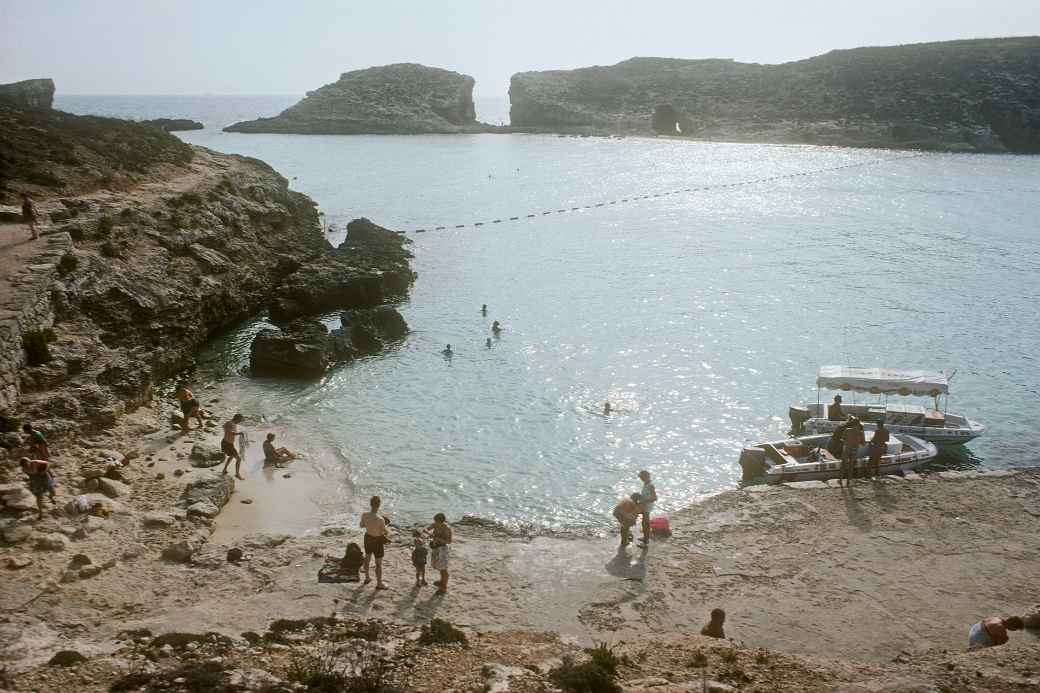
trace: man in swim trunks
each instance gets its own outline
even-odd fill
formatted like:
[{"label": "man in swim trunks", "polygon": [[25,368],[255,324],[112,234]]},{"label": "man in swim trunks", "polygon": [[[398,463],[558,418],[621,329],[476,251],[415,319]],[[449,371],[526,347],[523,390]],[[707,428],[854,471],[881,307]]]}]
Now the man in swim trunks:
[{"label": "man in swim trunks", "polygon": [[370,500],[370,511],[362,514],[359,526],[365,530],[363,542],[365,555],[363,570],[365,575],[364,584],[368,584],[371,580],[369,572],[371,558],[375,557],[376,590],[388,589],[383,581],[382,568],[382,560],[384,556],[384,548],[389,539],[386,520],[379,512],[381,501],[380,496],[372,496]]},{"label": "man in swim trunks", "polygon": [[871,476],[876,479],[879,477],[879,471],[881,459],[887,450],[887,444],[890,439],[890,434],[883,421],[879,421],[877,425],[868,447],[869,457],[869,465]]},{"label": "man in swim trunks", "polygon": [[199,428],[204,427],[204,422],[201,416],[201,409],[200,404],[188,387],[186,383],[179,383],[175,393],[175,398],[179,401],[182,415],[181,428],[186,431],[190,429],[189,422],[192,417],[196,418],[199,424]]},{"label": "man in swim trunks", "polygon": [[44,513],[43,498],[44,494],[49,495],[52,505],[56,505],[53,476],[50,471],[48,460],[32,460],[24,456],[19,462],[21,469],[29,477],[30,490],[36,498],[39,517],[42,521]]},{"label": "man in swim trunks", "polygon": [[843,443],[841,476],[838,481],[840,486],[844,478],[850,487],[855,474],[855,465],[859,452],[859,448],[865,441],[863,427],[856,417],[850,417],[843,434]]},{"label": "man in swim trunks", "polygon": [[228,467],[233,458],[235,461],[235,477],[240,480],[244,480],[240,473],[241,463],[241,458],[238,451],[235,446],[236,440],[244,436],[244,433],[239,431],[238,426],[244,419],[243,415],[239,414],[235,414],[232,419],[227,422],[223,425],[223,437],[221,443],[221,450],[225,458],[222,474],[227,474]]},{"label": "man in swim trunks", "polygon": [[1020,617],[1014,616],[1008,618],[988,617],[973,625],[969,631],[969,651],[1002,645],[1008,642],[1008,631],[1022,630],[1023,622]]}]

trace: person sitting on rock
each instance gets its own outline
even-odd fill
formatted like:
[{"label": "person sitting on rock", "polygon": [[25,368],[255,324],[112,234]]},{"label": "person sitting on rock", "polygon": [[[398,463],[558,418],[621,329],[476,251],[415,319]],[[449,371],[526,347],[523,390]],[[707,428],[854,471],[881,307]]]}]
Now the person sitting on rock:
[{"label": "person sitting on rock", "polygon": [[36,459],[43,460],[49,460],[50,455],[48,442],[42,432],[36,429],[29,423],[25,423],[22,428],[23,431],[28,438],[27,443],[31,453]]},{"label": "person sitting on rock", "polygon": [[1002,645],[1008,642],[1008,631],[1015,631],[1023,629],[1023,620],[1019,617],[1013,616],[1008,618],[994,617],[987,617],[971,626],[969,633],[969,651]]},{"label": "person sitting on rock", "polygon": [[274,448],[274,442],[276,435],[275,433],[268,433],[262,446],[264,454],[264,458],[265,464],[281,464],[291,460],[296,459],[296,455],[284,447]]},{"label": "person sitting on rock", "polygon": [[726,615],[724,610],[720,608],[714,608],[710,613],[710,621],[701,629],[700,634],[705,636],[722,639],[725,639],[724,626]]},{"label": "person sitting on rock", "polygon": [[43,499],[44,494],[49,495],[52,505],[56,505],[54,479],[47,460],[33,460],[27,457],[22,457],[19,461],[19,465],[29,478],[30,491],[36,498],[39,519],[43,519],[44,512]]},{"label": "person sitting on rock", "polygon": [[180,406],[182,415],[181,428],[185,431],[190,430],[190,419],[194,416],[197,420],[201,429],[205,424],[201,416],[201,405],[186,384],[182,382],[178,384],[175,394],[176,399],[180,402]]}]

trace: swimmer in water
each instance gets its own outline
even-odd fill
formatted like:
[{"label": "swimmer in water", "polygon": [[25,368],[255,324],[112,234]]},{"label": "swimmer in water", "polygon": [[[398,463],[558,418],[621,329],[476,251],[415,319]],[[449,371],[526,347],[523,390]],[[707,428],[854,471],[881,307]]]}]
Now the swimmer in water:
[{"label": "swimmer in water", "polygon": [[499,335],[502,330],[499,321],[493,321],[492,330],[493,334]]},{"label": "swimmer in water", "polygon": [[609,415],[612,411],[612,407],[609,401],[605,402],[603,411],[604,415]]},{"label": "swimmer in water", "polygon": [[454,353],[450,344],[447,344],[445,349],[441,352],[445,357],[449,357],[453,356]]},{"label": "swimmer in water", "polygon": [[487,304],[482,304],[481,311],[482,316],[486,316],[488,311],[487,306]]},{"label": "swimmer in water", "polygon": [[492,341],[490,337],[486,339],[486,343],[485,344],[488,349],[492,348]]}]

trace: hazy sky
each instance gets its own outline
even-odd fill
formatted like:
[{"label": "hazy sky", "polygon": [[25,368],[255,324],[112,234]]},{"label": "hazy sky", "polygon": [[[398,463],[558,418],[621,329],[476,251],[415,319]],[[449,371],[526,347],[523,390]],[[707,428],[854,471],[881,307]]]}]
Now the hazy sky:
[{"label": "hazy sky", "polygon": [[961,38],[1040,34],[1040,0],[792,0],[771,2],[739,0],[569,0],[508,2],[492,0],[379,0],[361,3],[343,0],[0,0],[0,83],[48,75],[56,80],[58,91],[69,94],[298,94],[335,80],[342,71],[395,62],[418,62],[474,75],[479,96],[505,96],[510,75],[516,71],[610,64],[632,56],[726,57],[755,62],[780,62],[812,56],[831,49]]}]

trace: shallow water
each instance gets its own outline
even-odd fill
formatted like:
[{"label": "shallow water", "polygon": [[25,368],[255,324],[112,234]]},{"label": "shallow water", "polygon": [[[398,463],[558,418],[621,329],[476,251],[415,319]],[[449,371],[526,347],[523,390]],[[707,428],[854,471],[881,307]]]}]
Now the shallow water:
[{"label": "shallow water", "polygon": [[[264,159],[317,201],[334,227],[362,214],[390,228],[430,228],[520,215],[517,222],[412,235],[419,279],[402,310],[413,331],[399,349],[335,369],[318,383],[252,378],[243,372],[252,325],[222,336],[201,356],[197,380],[218,382],[215,391],[257,422],[257,430],[277,429],[281,443],[309,450],[299,475],[309,483],[305,509],[295,489],[292,502],[304,525],[336,521],[356,510],[358,499],[378,492],[391,512],[410,520],[440,512],[475,515],[514,525],[581,531],[607,527],[616,498],[638,488],[637,470],[653,471],[664,511],[737,484],[740,445],[786,432],[788,405],[816,397],[815,370],[828,363],[955,369],[950,407],[990,426],[987,436],[944,457],[943,464],[1001,466],[1034,463],[1040,433],[1020,419],[1037,404],[1038,273],[1036,210],[1040,195],[1040,158],[933,154],[912,158],[869,150],[539,136],[334,137],[224,134],[210,129],[181,134],[189,142]],[[738,187],[718,188],[545,217],[540,213],[692,186],[710,186],[869,161],[894,156],[886,163]],[[489,350],[484,345],[492,319],[506,329]],[[439,354],[447,342],[458,352],[450,361]],[[618,409],[608,417],[600,412],[606,399]]]}]

